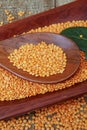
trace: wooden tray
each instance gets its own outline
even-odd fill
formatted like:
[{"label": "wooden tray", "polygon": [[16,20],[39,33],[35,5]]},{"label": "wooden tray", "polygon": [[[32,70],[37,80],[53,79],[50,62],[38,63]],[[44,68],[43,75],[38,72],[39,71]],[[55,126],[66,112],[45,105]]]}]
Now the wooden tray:
[{"label": "wooden tray", "polygon": [[[12,37],[13,35],[20,34],[24,32],[26,32],[33,28],[34,29],[40,26],[43,27],[41,26],[49,25],[53,23],[63,22],[75,20],[86,20],[87,18],[87,0],[78,0],[76,1],[71,3],[63,6],[61,6],[39,14],[38,15],[34,15],[18,21],[5,25],[1,27],[0,28],[0,40],[3,40]],[[11,117],[20,115],[38,108],[56,103],[59,103],[68,99],[76,97],[81,95],[87,93],[87,81],[85,81],[85,82],[77,84],[67,89],[55,92],[49,93],[47,93],[43,95],[38,95],[33,97],[27,98],[20,100],[10,101],[6,101],[0,102],[0,120],[3,119]]]}]

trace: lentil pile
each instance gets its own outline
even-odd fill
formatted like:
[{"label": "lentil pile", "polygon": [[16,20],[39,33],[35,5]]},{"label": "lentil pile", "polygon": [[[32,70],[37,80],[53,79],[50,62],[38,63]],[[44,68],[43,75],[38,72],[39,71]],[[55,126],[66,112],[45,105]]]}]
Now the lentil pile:
[{"label": "lentil pile", "polygon": [[84,99],[85,98],[81,97],[80,98],[68,101],[64,103],[59,105],[57,104],[50,107],[46,107],[35,111],[30,113],[28,113],[24,116],[22,116],[18,118],[13,118],[10,120],[4,120],[0,121],[0,130],[87,130],[87,104]]},{"label": "lentil pile", "polygon": [[[45,94],[47,92],[51,92],[63,89],[70,87],[73,87],[74,84],[85,81],[87,78],[87,61],[85,60],[85,56],[84,52],[80,52],[81,56],[81,61],[78,71],[70,78],[63,82],[55,84],[40,84],[27,81],[20,78],[12,74],[6,70],[5,70],[2,68],[0,68],[0,99],[1,101],[8,100],[22,99],[22,98],[34,96],[38,94]],[[47,27],[48,26],[42,27],[44,28],[39,27],[39,28],[35,30],[31,30],[28,32],[26,33],[37,32],[52,32],[59,33],[64,29],[68,27],[83,26],[87,27],[87,21],[83,21],[83,20],[81,21],[75,21],[63,23],[53,24]]]},{"label": "lentil pile", "polygon": [[[50,107],[45,107],[43,108],[30,113],[27,113],[26,115],[8,120],[4,120],[0,121],[0,130],[87,130],[87,103],[83,96],[79,98],[70,100],[59,105],[57,104]],[[87,62],[85,59],[85,55],[82,51],[81,54],[81,63],[78,72],[76,72],[76,74],[66,81],[61,83],[50,85],[51,84],[46,85],[44,84],[40,84],[29,82],[17,77],[5,70],[1,68],[0,69],[0,100],[11,100],[23,98],[34,95],[42,93],[43,94],[50,91],[55,91],[61,89],[65,89],[63,88],[69,87],[75,84],[76,83],[85,81],[87,78]],[[35,32],[49,32],[47,31],[53,32],[60,33],[64,28],[76,26],[83,26],[87,27],[87,21],[74,21],[70,22],[62,23],[55,24],[34,30],[29,31],[28,33]],[[33,91],[32,89],[33,87]]]},{"label": "lentil pile", "polygon": [[60,73],[63,73],[64,69],[65,71],[66,63],[66,55],[63,51],[62,48],[52,43],[53,44],[46,44],[46,43],[42,41],[43,42],[41,42],[37,44],[29,43],[28,45],[28,43],[19,47],[19,49],[15,49],[10,55],[9,57],[8,57],[13,64],[13,66],[15,66],[19,69],[23,69],[23,71],[26,71],[30,73],[28,74],[35,75],[36,77],[38,76],[43,77],[47,76],[48,78],[51,74],[52,75]]}]

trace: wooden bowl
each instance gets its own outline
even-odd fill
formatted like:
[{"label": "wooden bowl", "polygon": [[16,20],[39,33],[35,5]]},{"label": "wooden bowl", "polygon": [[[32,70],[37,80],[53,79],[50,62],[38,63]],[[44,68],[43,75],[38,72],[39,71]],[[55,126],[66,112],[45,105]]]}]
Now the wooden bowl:
[{"label": "wooden bowl", "polygon": [[[80,53],[79,49],[75,43],[71,40],[61,35],[59,35],[55,33],[46,33],[42,32],[44,33],[33,33],[20,36],[16,37],[17,38],[12,38],[5,40],[2,41],[0,45],[0,66],[4,68],[5,69],[6,69],[17,76],[18,76],[26,80],[28,80],[32,82],[45,83],[57,83],[62,81],[65,80],[73,75],[77,70],[80,64]],[[67,62],[64,72],[59,74],[52,75],[48,77],[44,76],[46,77],[41,77],[39,76],[37,77],[33,75],[31,75],[27,72],[22,70],[23,69],[19,69],[15,66],[13,66],[13,64],[8,58],[8,56],[15,50],[13,49],[17,49],[22,45],[23,45],[27,43],[31,43],[36,44],[41,43],[39,42],[43,41],[47,43],[47,44],[54,43],[56,45],[57,45],[63,49],[64,53],[66,53],[67,61]]]}]

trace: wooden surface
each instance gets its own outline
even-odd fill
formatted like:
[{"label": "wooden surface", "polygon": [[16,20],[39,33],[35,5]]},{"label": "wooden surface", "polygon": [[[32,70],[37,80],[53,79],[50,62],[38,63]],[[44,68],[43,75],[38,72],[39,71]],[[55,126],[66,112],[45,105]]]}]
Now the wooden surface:
[{"label": "wooden surface", "polygon": [[[65,80],[73,75],[77,70],[80,64],[80,53],[79,49],[75,43],[71,40],[63,36],[59,35],[55,33],[34,33],[32,34],[27,34],[20,36],[19,36],[15,38],[11,38],[0,42],[0,66],[4,68],[5,69],[6,69],[17,76],[18,76],[26,80],[28,80],[32,82],[45,83],[57,83]],[[66,54],[67,58],[67,62],[66,67],[63,73],[57,74],[52,75],[48,77],[44,76],[46,77],[41,77],[39,76],[37,77],[33,75],[31,75],[27,72],[22,70],[23,69],[17,69],[17,67],[15,66],[13,66],[13,64],[8,58],[8,56],[15,50],[13,49],[18,49],[21,45],[25,45],[27,43],[31,43],[36,44],[42,42],[40,41],[44,41],[48,44],[51,43],[55,43],[53,44],[57,45],[63,49],[63,50]]]},{"label": "wooden surface", "polygon": [[[28,31],[32,28],[37,28],[35,27],[47,25],[54,23],[63,22],[70,20],[70,21],[72,20],[87,19],[87,0],[80,0],[79,2],[77,1],[72,3],[68,5],[63,6],[55,9],[53,9],[44,13],[43,13],[33,16],[27,18],[7,25],[5,25],[2,27],[0,27],[0,40],[8,38],[14,35],[15,34],[19,34]],[[35,109],[38,108],[60,102],[61,102],[67,99],[78,96],[82,94],[87,93],[87,81],[84,82],[80,83],[79,83],[70,88],[66,89],[63,91],[59,91],[51,93],[43,94],[45,95],[40,95],[33,97],[25,99],[5,102],[0,102],[0,119],[4,119],[5,118],[14,116],[23,114],[27,112]],[[49,19],[49,20],[47,19],[48,17]]]},{"label": "wooden surface", "polygon": [[45,106],[47,106],[57,103],[57,104],[67,100],[68,99],[74,98],[83,95],[81,94],[86,94],[87,92],[87,81],[83,82],[85,83],[81,83],[74,86],[70,88],[60,91],[52,92],[53,93],[48,93],[41,95],[37,95],[36,97],[34,96],[35,97],[26,98],[21,100],[17,100],[8,102],[9,101],[0,102],[0,120],[11,117],[14,117],[25,114],[26,113],[32,111],[36,109],[41,108]]},{"label": "wooden surface", "polygon": [[[38,13],[44,11],[48,10],[52,8],[54,8],[61,5],[68,3],[72,1],[75,1],[73,0],[0,0],[0,22],[3,22],[8,23],[7,19],[7,15],[5,14],[5,10],[9,10],[14,17],[15,15],[15,19],[14,20],[20,19],[27,16]],[[24,11],[25,13],[21,18],[18,14],[19,11]]]}]

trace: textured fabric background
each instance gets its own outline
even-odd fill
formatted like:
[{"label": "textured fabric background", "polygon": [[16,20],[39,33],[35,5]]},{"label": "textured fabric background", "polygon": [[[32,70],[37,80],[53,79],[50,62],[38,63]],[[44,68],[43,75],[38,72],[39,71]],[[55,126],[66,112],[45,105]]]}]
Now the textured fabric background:
[{"label": "textured fabric background", "polygon": [[[3,22],[7,23],[7,15],[5,14],[5,10],[9,10],[14,17],[15,15],[15,20],[28,16],[34,14],[47,10],[48,10],[57,6],[62,5],[68,3],[72,1],[75,1],[73,0],[0,0],[0,22]],[[19,15],[18,17],[18,12],[20,11],[24,11],[25,13],[24,15],[20,17]]]}]

